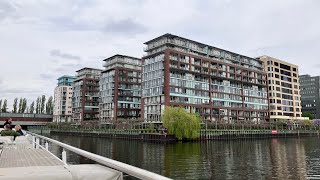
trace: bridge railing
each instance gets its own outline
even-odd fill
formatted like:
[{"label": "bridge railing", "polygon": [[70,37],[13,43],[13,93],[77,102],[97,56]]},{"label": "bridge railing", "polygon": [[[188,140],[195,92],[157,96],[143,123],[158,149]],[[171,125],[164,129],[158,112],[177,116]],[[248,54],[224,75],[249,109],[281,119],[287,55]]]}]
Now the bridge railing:
[{"label": "bridge railing", "polygon": [[0,113],[0,117],[6,117],[10,118],[8,117],[15,118],[53,118],[53,115],[49,114],[39,114],[23,113]]},{"label": "bridge railing", "polygon": [[49,152],[48,143],[49,142],[63,148],[62,153],[62,161],[66,164],[67,164],[67,160],[66,151],[67,150],[87,158],[92,160],[100,164],[105,166],[119,171],[137,178],[139,179],[150,180],[170,180],[170,178],[165,177],[155,173],[139,168],[130,165],[114,160],[83,150],[69,145],[53,139],[33,133],[29,132],[27,133],[33,135],[33,146],[37,148],[41,147],[40,140],[43,140],[45,143],[45,147],[41,146]]}]

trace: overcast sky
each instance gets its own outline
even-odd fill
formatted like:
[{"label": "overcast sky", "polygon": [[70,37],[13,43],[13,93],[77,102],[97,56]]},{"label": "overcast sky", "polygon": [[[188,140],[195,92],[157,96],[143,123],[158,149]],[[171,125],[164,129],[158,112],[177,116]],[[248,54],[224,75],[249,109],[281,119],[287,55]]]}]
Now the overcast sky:
[{"label": "overcast sky", "polygon": [[211,0],[132,0],[124,1],[117,0],[111,1],[101,0],[0,0],[0,99],[8,99],[10,108],[14,97],[24,97],[28,98],[28,104],[38,96],[44,94],[48,96],[52,95],[57,82],[57,78],[62,75],[75,75],[75,71],[85,66],[97,68],[102,68],[102,60],[115,54],[122,54],[139,57],[143,56],[143,43],[165,33],[171,33],[248,56],[252,57],[267,55],[296,64],[300,66],[300,74],[308,73],[312,75],[320,75],[320,60],[318,52],[320,52],[320,1],[304,0],[297,1],[293,0],[258,0],[221,0],[217,1]]}]

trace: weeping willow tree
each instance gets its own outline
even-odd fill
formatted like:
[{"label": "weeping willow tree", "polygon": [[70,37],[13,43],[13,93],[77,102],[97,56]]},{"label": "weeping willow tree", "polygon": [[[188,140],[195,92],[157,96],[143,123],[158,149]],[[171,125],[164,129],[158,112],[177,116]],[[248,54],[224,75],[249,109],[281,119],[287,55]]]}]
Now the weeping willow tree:
[{"label": "weeping willow tree", "polygon": [[183,108],[179,107],[166,107],[162,118],[163,126],[167,128],[169,133],[173,135],[180,140],[185,139],[192,139],[200,137],[200,127],[201,129],[200,122],[200,118],[198,115],[189,113],[184,110]]}]

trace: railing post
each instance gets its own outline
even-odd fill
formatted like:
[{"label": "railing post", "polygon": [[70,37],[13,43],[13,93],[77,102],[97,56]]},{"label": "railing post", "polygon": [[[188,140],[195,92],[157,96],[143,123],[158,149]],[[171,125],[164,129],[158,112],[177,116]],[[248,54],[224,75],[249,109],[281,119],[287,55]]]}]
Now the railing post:
[{"label": "railing post", "polygon": [[36,149],[39,149],[40,139],[41,138],[36,138]]},{"label": "railing post", "polygon": [[45,148],[48,152],[49,151],[48,146],[48,142],[46,140],[45,144]]},{"label": "railing post", "polygon": [[67,164],[66,153],[65,149],[63,147],[62,156],[62,161],[66,164]]},{"label": "railing post", "polygon": [[32,147],[35,148],[35,136],[32,136]]}]

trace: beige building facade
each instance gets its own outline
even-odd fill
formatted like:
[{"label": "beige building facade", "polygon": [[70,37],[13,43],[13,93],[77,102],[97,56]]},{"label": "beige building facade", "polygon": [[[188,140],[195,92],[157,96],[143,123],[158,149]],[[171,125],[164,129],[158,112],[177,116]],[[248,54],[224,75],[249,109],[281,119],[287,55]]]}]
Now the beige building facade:
[{"label": "beige building facade", "polygon": [[73,93],[72,84],[75,78],[76,77],[70,76],[65,76],[67,75],[60,77],[58,80],[58,86],[55,88],[54,93],[54,102],[53,121],[56,122],[71,122],[72,114],[72,95]]},{"label": "beige building facade", "polygon": [[277,121],[281,119],[290,120],[303,120],[301,109],[301,102],[300,87],[298,66],[275,58],[267,56],[262,56],[257,58],[264,62],[264,69],[267,73],[268,87],[269,104],[270,112],[270,117],[271,121]]}]

